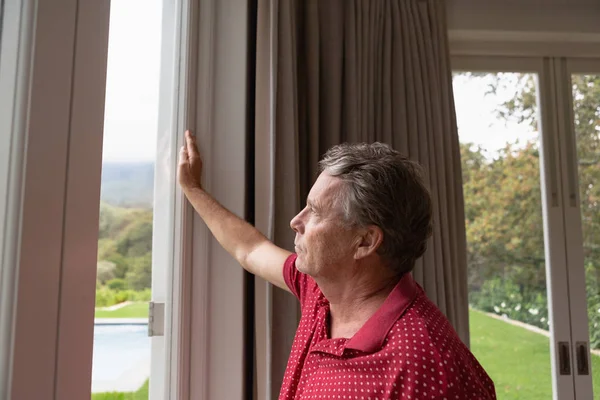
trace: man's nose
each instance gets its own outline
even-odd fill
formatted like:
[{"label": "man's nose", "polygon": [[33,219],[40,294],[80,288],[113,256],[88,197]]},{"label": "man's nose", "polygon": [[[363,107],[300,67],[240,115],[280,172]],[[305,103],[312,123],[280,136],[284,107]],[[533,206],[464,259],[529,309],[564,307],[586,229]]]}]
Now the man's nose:
[{"label": "man's nose", "polygon": [[301,233],[302,222],[301,221],[300,217],[301,213],[298,213],[290,222],[290,226],[295,232],[300,233]]}]

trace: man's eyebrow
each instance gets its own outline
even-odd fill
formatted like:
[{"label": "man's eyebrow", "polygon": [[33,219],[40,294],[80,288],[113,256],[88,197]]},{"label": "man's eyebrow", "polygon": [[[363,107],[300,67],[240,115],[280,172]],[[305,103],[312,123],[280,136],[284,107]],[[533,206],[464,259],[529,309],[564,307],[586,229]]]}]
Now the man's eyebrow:
[{"label": "man's eyebrow", "polygon": [[317,209],[321,208],[314,202],[308,199],[307,200],[307,205],[312,208]]}]

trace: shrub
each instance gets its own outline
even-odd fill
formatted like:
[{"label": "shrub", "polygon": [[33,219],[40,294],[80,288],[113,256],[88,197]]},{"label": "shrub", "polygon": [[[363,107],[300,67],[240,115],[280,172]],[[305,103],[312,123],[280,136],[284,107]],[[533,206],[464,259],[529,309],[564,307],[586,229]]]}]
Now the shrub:
[{"label": "shrub", "polygon": [[586,279],[587,305],[588,309],[588,319],[590,335],[590,347],[594,349],[600,349],[600,282],[597,277],[600,276],[597,271],[597,267],[591,261],[585,265]]},{"label": "shrub", "polygon": [[101,284],[104,284],[108,281],[114,279],[116,275],[115,276],[116,264],[109,261],[104,260],[97,262],[97,278]]},{"label": "shrub", "polygon": [[136,290],[142,290],[151,287],[152,267],[152,258],[150,253],[140,257],[131,258],[131,263],[125,278],[127,281],[129,287]]},{"label": "shrub", "polygon": [[115,296],[115,292],[105,286],[103,286],[96,290],[96,307],[103,307],[110,306],[116,304]]},{"label": "shrub", "polygon": [[[485,281],[479,290],[471,290],[469,296],[469,303],[473,308],[503,316],[538,327],[545,330],[549,330],[547,294],[545,289],[534,289],[519,285],[511,281],[505,281],[499,278],[494,278]],[[597,278],[596,266],[589,262],[586,266],[586,275],[587,309],[590,337],[590,348],[595,349],[600,349],[600,283]]]},{"label": "shrub", "polygon": [[147,288],[141,291],[134,291],[135,295],[132,301],[141,302],[149,302],[151,299],[151,288]]},{"label": "shrub", "polygon": [[518,285],[511,281],[504,281],[498,277],[485,281],[480,290],[470,293],[470,303],[473,308],[503,316],[532,325],[545,330],[549,330],[547,298],[545,289],[536,289]]},{"label": "shrub", "polygon": [[[101,286],[96,289],[96,307],[105,307],[121,303],[126,301],[141,302],[147,302],[151,300],[151,289],[148,288],[140,291],[135,291],[130,289],[124,290],[116,290],[106,286]],[[119,281],[117,278],[113,281]]]},{"label": "shrub", "polygon": [[114,279],[109,280],[111,281],[106,282],[106,284],[111,290],[120,291],[127,289],[127,282],[123,279],[118,278]]}]

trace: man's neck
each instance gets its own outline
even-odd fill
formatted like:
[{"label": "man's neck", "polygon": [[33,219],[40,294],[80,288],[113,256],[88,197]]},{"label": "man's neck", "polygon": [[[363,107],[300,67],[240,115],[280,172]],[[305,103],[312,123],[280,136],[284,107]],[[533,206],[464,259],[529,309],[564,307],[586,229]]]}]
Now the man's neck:
[{"label": "man's neck", "polygon": [[377,279],[370,277],[353,277],[345,281],[333,281],[317,282],[321,290],[329,302],[330,306],[330,323],[329,330],[331,338],[351,338],[381,306],[398,282],[397,278],[384,276]]}]

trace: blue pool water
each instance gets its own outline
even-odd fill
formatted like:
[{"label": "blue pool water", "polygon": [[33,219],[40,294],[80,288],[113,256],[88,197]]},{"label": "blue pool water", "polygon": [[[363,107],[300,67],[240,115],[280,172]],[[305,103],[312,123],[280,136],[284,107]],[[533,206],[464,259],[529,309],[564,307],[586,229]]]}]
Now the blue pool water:
[{"label": "blue pool water", "polygon": [[92,378],[93,391],[102,390],[114,387],[115,390],[127,385],[127,381],[135,380],[136,382],[131,382],[133,387],[139,383],[140,370],[149,369],[150,357],[150,339],[147,335],[147,325],[95,325],[94,332]]}]

